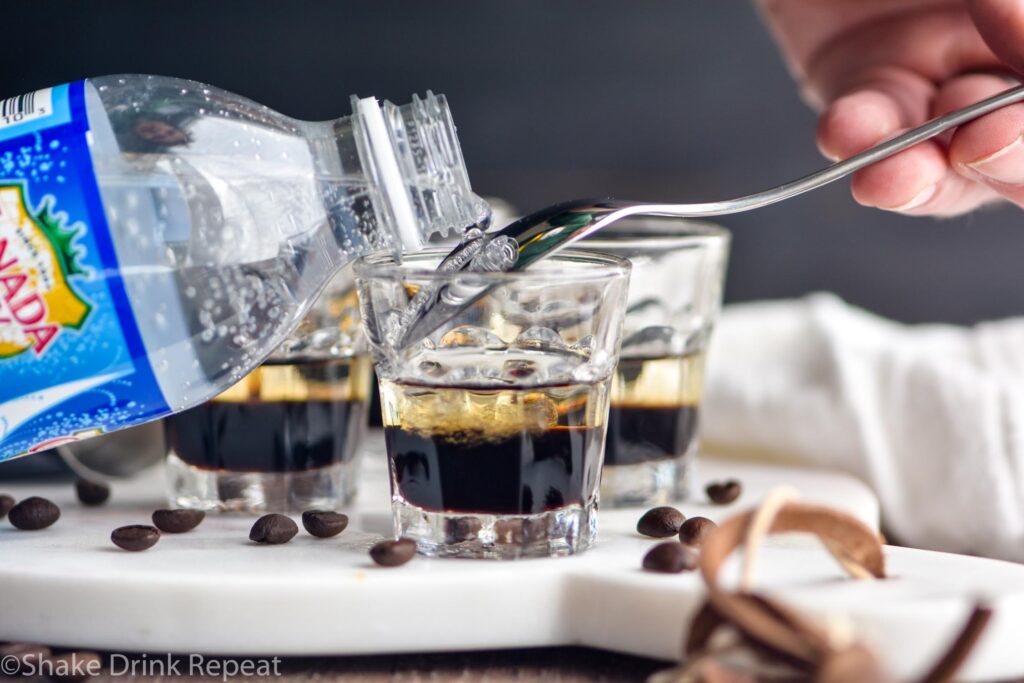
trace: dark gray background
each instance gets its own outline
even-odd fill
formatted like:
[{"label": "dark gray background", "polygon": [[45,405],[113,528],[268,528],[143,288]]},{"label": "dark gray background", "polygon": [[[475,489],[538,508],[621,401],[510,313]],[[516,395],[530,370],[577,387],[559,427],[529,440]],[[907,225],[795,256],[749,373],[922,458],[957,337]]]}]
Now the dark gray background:
[{"label": "dark gray background", "polygon": [[[156,73],[194,78],[243,94],[298,118],[325,119],[348,113],[349,94],[378,95],[399,103],[428,88],[448,94],[474,186],[482,193],[506,197],[523,211],[579,195],[651,200],[709,200],[756,190],[808,172],[823,163],[813,147],[814,116],[801,102],[752,6],[741,0],[695,0],[671,2],[615,2],[608,0],[396,2],[257,1],[235,2],[86,2],[31,0],[4,5],[5,34],[0,43],[0,97],[92,75],[122,72]],[[952,220],[908,219],[856,206],[843,184],[775,207],[722,220],[736,234],[726,297],[732,301],[795,296],[814,290],[833,290],[851,302],[901,320],[968,322],[1018,314],[1024,234],[1019,209],[1003,207]]]}]

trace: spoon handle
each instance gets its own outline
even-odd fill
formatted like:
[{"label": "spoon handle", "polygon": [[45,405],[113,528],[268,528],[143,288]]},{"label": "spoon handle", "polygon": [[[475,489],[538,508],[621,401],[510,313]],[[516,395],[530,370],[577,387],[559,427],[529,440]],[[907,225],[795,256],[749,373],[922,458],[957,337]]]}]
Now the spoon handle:
[{"label": "spoon handle", "polygon": [[[515,255],[508,270],[520,270],[621,219],[637,215],[656,215],[694,218],[738,213],[770,205],[825,185],[978,117],[1013,103],[1024,101],[1024,86],[1017,86],[989,98],[937,118],[849,158],[791,182],[753,194],[714,202],[682,204],[647,204],[614,200],[578,199],[545,208],[524,217],[489,235],[488,239],[502,238],[514,245]],[[481,296],[485,290],[477,289],[467,296],[461,297],[434,292],[430,300],[424,299],[416,310],[409,312],[397,346],[403,347],[421,339]],[[471,256],[467,256],[466,249],[482,245],[464,242],[454,249],[442,262],[438,269],[452,271],[472,269]]]},{"label": "spoon handle", "polygon": [[627,215],[646,214],[694,217],[722,215],[742,212],[766,206],[823,186],[953,128],[1010,104],[1024,101],[1024,86],[1017,86],[978,102],[936,118],[855,155],[803,177],[773,188],[741,197],[712,202],[687,204],[651,204],[624,207],[622,217]]}]

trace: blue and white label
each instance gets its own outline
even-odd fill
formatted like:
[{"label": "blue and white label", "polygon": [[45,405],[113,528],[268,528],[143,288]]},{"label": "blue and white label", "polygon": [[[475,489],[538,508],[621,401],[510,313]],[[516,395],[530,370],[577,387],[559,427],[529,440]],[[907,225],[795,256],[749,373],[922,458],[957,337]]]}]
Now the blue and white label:
[{"label": "blue and white label", "polygon": [[169,411],[153,374],[123,284],[93,169],[87,138],[89,127],[84,104],[84,82],[76,82],[0,101],[0,461],[152,419]]},{"label": "blue and white label", "polygon": [[0,141],[34,132],[49,127],[70,123],[70,113],[68,91],[70,85],[66,84],[0,100]]}]

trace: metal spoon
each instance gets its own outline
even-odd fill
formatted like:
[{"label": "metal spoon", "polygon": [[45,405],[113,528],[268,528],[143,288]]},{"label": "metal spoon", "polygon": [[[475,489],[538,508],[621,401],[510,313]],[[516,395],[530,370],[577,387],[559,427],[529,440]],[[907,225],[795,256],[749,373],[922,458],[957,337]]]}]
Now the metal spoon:
[{"label": "metal spoon", "polygon": [[[767,206],[820,187],[983,115],[1013,103],[1024,101],[1024,86],[1017,86],[989,98],[931,120],[922,125],[846,159],[801,178],[767,190],[740,197],[712,202],[681,204],[648,204],[615,200],[581,199],[564,202],[527,215],[496,232],[486,234],[482,239],[501,240],[506,252],[511,244],[516,256],[503,265],[505,270],[522,270],[541,258],[552,254],[623,218],[639,215],[673,216],[694,218],[739,213]],[[405,346],[421,339],[483,295],[484,291],[478,289],[455,296],[451,291],[442,290],[417,302],[416,310],[407,312],[400,346]],[[439,271],[473,270],[474,261],[467,251],[481,252],[481,244],[476,240],[468,240],[456,247],[439,265]]]}]

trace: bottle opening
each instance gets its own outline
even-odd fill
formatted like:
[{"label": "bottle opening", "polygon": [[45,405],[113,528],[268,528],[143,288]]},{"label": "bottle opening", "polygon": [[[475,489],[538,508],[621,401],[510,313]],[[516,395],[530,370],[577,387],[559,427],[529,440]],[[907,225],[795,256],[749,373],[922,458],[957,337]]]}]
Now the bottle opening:
[{"label": "bottle opening", "polygon": [[428,91],[424,98],[414,95],[409,105],[397,106],[385,100],[381,107],[396,160],[403,178],[408,198],[426,241],[434,237],[447,237],[460,234],[467,228],[475,225],[486,228],[490,218],[490,207],[473,192],[446,98]]}]

